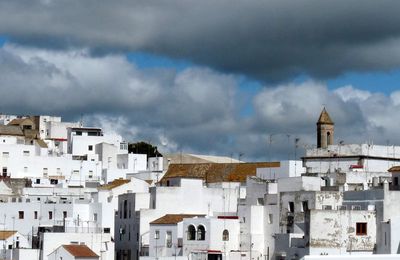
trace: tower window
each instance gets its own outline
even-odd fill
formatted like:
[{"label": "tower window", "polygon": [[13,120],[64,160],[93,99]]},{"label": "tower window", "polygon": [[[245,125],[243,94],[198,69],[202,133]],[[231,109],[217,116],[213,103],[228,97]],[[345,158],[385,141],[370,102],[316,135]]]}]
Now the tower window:
[{"label": "tower window", "polygon": [[332,144],[331,139],[331,133],[329,132],[327,132],[327,145],[331,145]]}]

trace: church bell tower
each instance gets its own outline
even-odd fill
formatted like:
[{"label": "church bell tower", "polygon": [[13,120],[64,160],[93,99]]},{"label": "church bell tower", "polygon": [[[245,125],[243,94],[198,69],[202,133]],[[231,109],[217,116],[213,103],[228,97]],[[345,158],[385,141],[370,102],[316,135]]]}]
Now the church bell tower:
[{"label": "church bell tower", "polygon": [[317,123],[317,147],[320,148],[327,148],[328,146],[333,144],[334,136],[334,124],[324,106]]}]

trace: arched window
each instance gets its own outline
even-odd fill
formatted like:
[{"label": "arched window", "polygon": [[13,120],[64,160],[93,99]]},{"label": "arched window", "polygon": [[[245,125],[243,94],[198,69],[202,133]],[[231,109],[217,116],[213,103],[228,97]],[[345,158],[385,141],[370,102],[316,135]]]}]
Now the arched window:
[{"label": "arched window", "polygon": [[197,229],[197,240],[205,240],[205,229],[203,225],[199,225]]},{"label": "arched window", "polygon": [[229,241],[229,231],[225,229],[223,232],[222,236],[222,240],[225,241]]},{"label": "arched window", "polygon": [[187,234],[187,240],[195,240],[196,234],[196,230],[194,226],[193,225],[189,225],[188,227]]},{"label": "arched window", "polygon": [[332,144],[331,141],[331,133],[329,132],[327,132],[327,145],[331,145]]}]

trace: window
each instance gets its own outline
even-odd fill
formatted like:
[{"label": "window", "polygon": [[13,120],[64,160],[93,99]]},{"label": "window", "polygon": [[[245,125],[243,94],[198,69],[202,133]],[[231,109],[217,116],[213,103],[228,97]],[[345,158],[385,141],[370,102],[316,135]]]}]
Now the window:
[{"label": "window", "polygon": [[24,167],[24,172],[28,172],[28,167]]},{"label": "window", "polygon": [[123,215],[125,220],[127,217],[127,209],[128,211],[127,206],[127,200],[124,200]]},{"label": "window", "polygon": [[23,151],[23,155],[25,156],[29,156],[30,152],[28,151]]},{"label": "window", "polygon": [[197,240],[205,240],[205,227],[203,225],[199,225],[197,231]]},{"label": "window", "polygon": [[9,152],[3,152],[2,155],[4,158],[8,158],[9,156]]},{"label": "window", "polygon": [[160,232],[161,231],[157,230],[156,229],[154,239],[158,240],[160,237]]},{"label": "window", "polygon": [[288,208],[290,213],[291,211],[293,214],[294,210],[294,202],[289,202]]},{"label": "window", "polygon": [[330,205],[322,205],[322,209],[325,210],[332,210],[332,206]]},{"label": "window", "polygon": [[79,136],[83,135],[82,134],[82,132],[80,131],[76,131],[76,133],[75,134]]},{"label": "window", "polygon": [[56,169],[58,175],[59,173],[61,176],[61,169],[59,168]]},{"label": "window", "polygon": [[57,183],[58,185],[58,180],[56,179],[50,179],[50,184],[56,185]]},{"label": "window", "polygon": [[54,212],[50,211],[48,213],[48,218],[49,220],[53,219],[53,213]]},{"label": "window", "polygon": [[64,219],[67,218],[67,211],[63,211],[63,217]]},{"label": "window", "polygon": [[331,141],[332,141],[331,138],[331,133],[329,132],[327,132],[327,145],[331,145],[332,144]]},{"label": "window", "polygon": [[93,220],[96,221],[97,221],[97,213],[94,213],[93,216]]},{"label": "window", "polygon": [[268,224],[272,224],[273,222],[273,214],[269,214],[268,217]]},{"label": "window", "polygon": [[34,219],[38,219],[38,212],[36,211],[34,211]]},{"label": "window", "polygon": [[229,231],[225,229],[222,234],[222,240],[225,241],[229,241]]},{"label": "window", "polygon": [[36,179],[35,183],[38,184],[40,184],[40,179]]},{"label": "window", "polygon": [[171,231],[167,231],[166,234],[166,247],[171,248],[172,246],[172,233]]},{"label": "window", "polygon": [[88,145],[88,150],[91,151],[93,150],[93,145]]},{"label": "window", "polygon": [[359,222],[357,223],[356,224],[356,235],[367,235],[367,223]]},{"label": "window", "polygon": [[2,170],[2,175],[3,177],[7,177],[7,167],[3,167]]},{"label": "window", "polygon": [[19,211],[18,213],[19,219],[24,219],[24,211]]},{"label": "window", "polygon": [[394,180],[394,185],[397,186],[398,186],[399,182],[398,181],[398,177],[395,177]]},{"label": "window", "polygon": [[308,205],[308,201],[303,201],[302,204],[302,210],[303,212],[307,212],[309,209]]},{"label": "window", "polygon": [[196,230],[194,226],[193,225],[189,225],[188,227],[187,234],[187,240],[195,240],[196,234]]}]

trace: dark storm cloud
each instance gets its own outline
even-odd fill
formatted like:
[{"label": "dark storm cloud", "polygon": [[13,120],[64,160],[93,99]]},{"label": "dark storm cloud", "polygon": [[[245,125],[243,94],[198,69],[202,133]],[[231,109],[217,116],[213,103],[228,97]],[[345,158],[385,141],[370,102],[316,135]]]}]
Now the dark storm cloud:
[{"label": "dark storm cloud", "polygon": [[337,0],[333,1],[307,0],[233,1],[229,0],[215,1],[208,0],[200,1],[100,1],[96,0],[76,1],[59,0],[29,1],[4,0],[0,2],[0,31],[18,43],[51,48],[88,47],[92,53],[102,54],[121,51],[147,51],[171,57],[188,59],[224,71],[242,73],[269,80],[283,80],[304,73],[319,77],[333,76],[349,70],[386,70],[400,65],[400,30],[399,1],[384,0],[380,1],[371,0],[359,1]]}]

